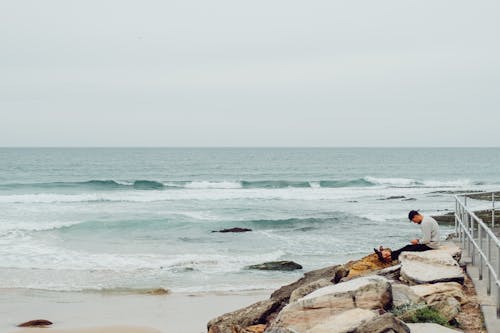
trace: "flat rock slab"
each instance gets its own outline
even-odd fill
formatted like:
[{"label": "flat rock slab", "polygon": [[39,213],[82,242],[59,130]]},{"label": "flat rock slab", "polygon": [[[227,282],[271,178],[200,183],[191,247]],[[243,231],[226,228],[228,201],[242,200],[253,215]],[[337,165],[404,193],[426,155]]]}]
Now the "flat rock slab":
[{"label": "flat rock slab", "polygon": [[401,280],[408,282],[411,285],[444,282],[457,282],[463,284],[464,280],[464,274],[457,262],[447,251],[435,250],[430,250],[423,252],[403,252],[399,257],[401,264]]},{"label": "flat rock slab", "polygon": [[406,324],[410,329],[412,333],[456,333],[463,332],[463,331],[451,329],[437,324],[429,323],[416,323],[412,324]]},{"label": "flat rock slab", "polygon": [[446,282],[442,283],[430,284],[417,285],[410,287],[413,292],[417,295],[425,299],[426,303],[432,305],[435,301],[440,301],[449,297],[453,297],[461,304],[467,303],[467,299],[460,284],[455,282]]}]

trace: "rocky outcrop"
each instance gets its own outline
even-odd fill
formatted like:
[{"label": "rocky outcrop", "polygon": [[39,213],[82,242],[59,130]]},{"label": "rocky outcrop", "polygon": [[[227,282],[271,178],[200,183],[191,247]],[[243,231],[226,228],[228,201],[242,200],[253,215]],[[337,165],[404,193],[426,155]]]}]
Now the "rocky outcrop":
[{"label": "rocky outcrop", "polygon": [[358,308],[370,310],[377,309],[389,309],[392,305],[392,299],[391,286],[388,280],[382,277],[374,276],[369,276],[355,279],[339,284],[321,288],[302,298],[286,306],[279,314],[275,321],[271,326],[271,329],[285,328],[298,332],[305,332],[326,321],[331,316],[335,314],[339,314],[347,310]]},{"label": "rocky outcrop", "polygon": [[451,332],[447,328],[437,325],[404,324],[405,320],[409,322],[438,320],[442,323],[448,321],[452,322],[461,309],[461,305],[467,302],[461,283],[465,276],[455,260],[460,258],[461,252],[459,248],[450,244],[446,244],[438,250],[402,253],[400,257],[401,263],[381,263],[374,253],[359,260],[342,265],[333,266],[305,273],[302,278],[275,291],[268,300],[256,303],[250,306],[216,318],[208,324],[209,333],[395,333],[410,333],[410,328],[427,332]]},{"label": "rocky outcrop", "polygon": [[274,261],[272,262],[268,262],[260,264],[248,266],[246,267],[247,269],[264,270],[270,270],[289,271],[293,270],[302,269],[301,265],[292,261]]},{"label": "rocky outcrop", "polygon": [[41,319],[35,319],[37,320],[33,320],[17,325],[19,327],[44,327],[52,325],[53,323],[47,320]]},{"label": "rocky outcrop", "polygon": [[429,250],[431,251],[419,252],[403,252],[399,257],[401,264],[401,279],[411,285],[420,284],[444,282],[454,281],[463,284],[464,280],[464,272],[450,254],[445,251],[435,250]]},{"label": "rocky outcrop", "polygon": [[274,292],[268,300],[255,303],[247,307],[218,317],[210,321],[207,326],[209,333],[246,333],[245,329],[251,326],[262,325],[266,325],[275,318],[280,310],[288,303],[292,293],[297,289],[322,279],[326,279],[332,283],[336,283],[348,273],[344,266],[340,265],[336,265],[316,270],[305,273],[302,278],[288,285],[283,286]]}]

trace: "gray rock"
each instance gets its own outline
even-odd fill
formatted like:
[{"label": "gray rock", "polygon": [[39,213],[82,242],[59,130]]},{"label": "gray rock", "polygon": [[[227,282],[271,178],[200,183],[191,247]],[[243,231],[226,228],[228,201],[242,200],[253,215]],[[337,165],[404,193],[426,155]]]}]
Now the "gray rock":
[{"label": "gray rock", "polygon": [[227,313],[212,320],[207,325],[208,333],[227,333],[240,332],[246,327],[258,324],[267,323],[269,315],[276,311],[280,305],[279,301],[271,300],[260,301],[242,309],[237,310],[231,313]]},{"label": "gray rock", "polygon": [[302,269],[301,265],[292,261],[276,261],[272,262],[268,262],[260,264],[248,266],[247,269],[264,270],[271,270],[288,271],[300,269]]},{"label": "gray rock", "polygon": [[283,303],[288,303],[288,302],[293,291],[300,287],[323,278],[328,279],[333,283],[337,283],[344,277],[348,275],[349,271],[342,265],[336,265],[308,272],[306,272],[302,278],[290,284],[284,286],[275,291],[271,295],[271,299],[277,300]]},{"label": "gray rock", "polygon": [[409,287],[403,284],[392,284],[393,306],[398,307],[406,306],[410,306],[414,304],[425,303],[425,301],[422,297],[418,295]]},{"label": "gray rock", "polygon": [[463,284],[464,280],[464,275],[463,271],[458,264],[447,251],[433,250],[422,252],[404,252],[400,255],[399,259],[401,263],[401,280],[408,282],[410,285],[432,283],[455,281]]},{"label": "gray rock", "polygon": [[369,322],[365,323],[352,332],[355,333],[388,333],[392,332],[397,333],[410,333],[410,328],[403,322],[396,318],[393,314],[389,313],[385,313],[379,317]]},{"label": "gray rock", "polygon": [[340,333],[353,332],[360,326],[367,322],[371,321],[378,317],[379,315],[373,311],[359,308],[349,310],[345,311],[334,316],[330,316],[320,323],[311,328],[306,331],[306,333]]},{"label": "gray rock", "polygon": [[431,323],[416,323],[412,324],[407,324],[411,331],[411,333],[456,333],[463,332],[463,331],[451,329],[437,324]]},{"label": "gray rock", "polygon": [[412,286],[411,288],[414,293],[423,298],[424,298],[427,304],[432,305],[437,302],[447,299],[448,297],[452,297],[456,299],[460,304],[464,304],[467,302],[467,298],[463,291],[462,285],[458,283],[454,282],[446,282],[444,283],[428,284]]},{"label": "gray rock", "polygon": [[388,267],[378,271],[373,272],[373,274],[385,277],[386,278],[392,280],[399,280],[400,276],[401,265],[396,265],[394,266]]},{"label": "gray rock", "polygon": [[294,302],[289,304],[280,312],[270,328],[276,328],[280,327],[294,330],[298,332],[304,332],[325,321],[332,316],[354,308],[358,308],[370,310],[375,309],[389,309],[392,305],[392,299],[391,286],[388,280],[379,276],[365,276],[342,283],[321,288]]},{"label": "gray rock", "polygon": [[453,319],[459,314],[461,307],[460,303],[453,297],[449,297],[445,299],[437,302],[436,302],[431,305],[431,308],[435,310],[444,318],[449,322]]},{"label": "gray rock", "polygon": [[328,279],[323,278],[312,282],[296,289],[291,294],[289,302],[291,303],[307,295],[316,290],[327,286],[332,285],[332,282]]},{"label": "gray rock", "polygon": [[53,323],[47,320],[41,319],[35,319],[37,320],[33,320],[19,324],[18,327],[44,327],[52,325]]}]

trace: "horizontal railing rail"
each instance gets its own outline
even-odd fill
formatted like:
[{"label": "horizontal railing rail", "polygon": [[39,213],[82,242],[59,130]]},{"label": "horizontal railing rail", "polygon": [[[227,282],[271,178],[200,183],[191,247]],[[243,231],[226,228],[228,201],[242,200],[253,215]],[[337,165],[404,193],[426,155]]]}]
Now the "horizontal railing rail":
[{"label": "horizontal railing rail", "polygon": [[[495,225],[495,192],[474,192],[459,195],[455,195],[455,230],[458,235],[459,241],[462,247],[470,258],[473,266],[477,265],[479,272],[479,280],[483,279],[484,268],[487,268],[487,294],[491,295],[492,284],[494,284],[496,291],[496,300],[497,318],[500,318],[500,242],[494,231]],[[491,210],[491,228],[480,218],[476,215],[470,206],[468,206],[467,197],[473,195],[479,195],[483,197],[491,194],[492,209]]]}]

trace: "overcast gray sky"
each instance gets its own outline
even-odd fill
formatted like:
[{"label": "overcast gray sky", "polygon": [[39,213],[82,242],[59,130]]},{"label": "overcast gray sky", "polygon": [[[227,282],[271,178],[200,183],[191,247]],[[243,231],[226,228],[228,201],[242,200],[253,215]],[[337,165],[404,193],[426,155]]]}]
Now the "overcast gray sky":
[{"label": "overcast gray sky", "polygon": [[500,3],[496,1],[332,1],[257,0],[249,1],[138,1],[0,0],[0,146],[500,146]]}]

